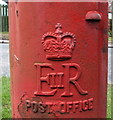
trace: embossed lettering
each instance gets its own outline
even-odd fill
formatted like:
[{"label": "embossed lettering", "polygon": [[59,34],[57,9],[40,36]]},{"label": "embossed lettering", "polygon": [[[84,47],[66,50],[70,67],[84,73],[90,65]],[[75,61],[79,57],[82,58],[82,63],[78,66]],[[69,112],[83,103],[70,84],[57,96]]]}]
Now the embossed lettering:
[{"label": "embossed lettering", "polygon": [[46,102],[46,104],[48,108],[48,112],[49,114],[53,112],[53,110],[51,109],[53,105],[54,104],[50,102]]},{"label": "embossed lettering", "polygon": [[58,78],[59,83],[57,87],[59,88],[63,88],[64,87],[62,79],[64,75],[64,73],[57,73],[59,80]]},{"label": "embossed lettering", "polygon": [[92,110],[93,108],[93,98],[89,98],[91,99],[88,99],[89,103],[89,110]]},{"label": "embossed lettering", "polygon": [[83,103],[83,109],[84,111],[88,110],[88,100],[84,100]]},{"label": "embossed lettering", "polygon": [[49,73],[49,78],[51,78],[50,87],[52,88],[56,88],[57,87],[56,84],[55,80],[56,74],[57,73]]},{"label": "embossed lettering", "polygon": [[39,101],[38,106],[40,113],[44,113],[46,111],[45,107],[46,109],[46,105],[44,103],[40,102]]},{"label": "embossed lettering", "polygon": [[33,101],[32,104],[32,109],[34,113],[38,112],[38,106],[37,102]]},{"label": "embossed lettering", "polygon": [[[88,92],[82,89],[77,80],[80,78],[81,74],[81,69],[79,65],[75,63],[70,63],[62,64],[63,70],[63,72],[56,72],[46,73],[46,76],[42,75],[43,69],[46,68],[48,70],[55,71],[55,69],[51,64],[43,63],[45,64],[41,63],[43,64],[39,63],[36,63],[35,65],[37,68],[37,90],[34,94],[37,96],[54,96],[58,90],[58,88],[60,88],[64,89],[64,92],[60,95],[63,97],[68,97],[73,96],[73,94],[70,89],[70,84],[74,85],[75,89],[77,89],[77,90],[81,95],[85,95],[89,93]],[[44,91],[43,90],[42,86],[43,82],[44,82],[48,83],[46,85],[50,87],[51,90],[47,91],[48,90]],[[73,67],[75,70],[75,76],[73,77],[72,78],[70,74]]]},{"label": "embossed lettering", "polygon": [[61,114],[66,113],[66,103],[64,102],[62,102],[58,105],[60,105],[60,112]]},{"label": "embossed lettering", "polygon": [[77,102],[73,102],[73,112],[76,113],[78,108],[80,107],[79,104],[80,104],[79,101],[75,101]]},{"label": "embossed lettering", "polygon": [[27,110],[31,108],[33,113],[37,113],[38,112],[42,113],[46,112],[46,105],[44,103],[40,102],[32,101],[32,102],[29,100],[24,101],[26,102],[26,109],[27,107],[26,111],[29,111]]},{"label": "embossed lettering", "polygon": [[28,108],[32,107],[31,106],[30,100],[26,100],[26,111],[28,111]]},{"label": "embossed lettering", "polygon": [[[81,74],[81,70],[79,65],[75,63],[67,63],[62,65],[65,69],[64,68],[65,80],[67,81],[65,87],[65,92],[60,96],[67,97],[71,96],[74,94],[70,92],[70,87],[69,83],[72,83],[76,88],[80,94],[84,95],[88,94],[88,92],[82,89],[77,81],[79,78]],[[70,73],[69,75],[70,71],[71,68],[73,68],[77,69],[77,74],[72,78],[70,78]]]},{"label": "embossed lettering", "polygon": [[67,102],[67,113],[68,113],[71,111],[69,110],[73,108],[73,102]]},{"label": "embossed lettering", "polygon": [[27,109],[25,110],[27,111],[31,109],[33,113],[42,113],[42,114],[46,112],[49,114],[50,114],[57,111],[58,112],[61,114],[72,113],[83,112],[88,111],[93,109],[93,100],[95,99],[91,98],[90,99],[77,101],[69,101],[65,102],[61,101],[57,102],[48,102],[50,101],[43,103],[44,102],[40,102],[34,101],[26,100],[25,104]]},{"label": "embossed lettering", "polygon": [[48,68],[52,70],[55,70],[53,69],[51,64],[45,64],[47,63],[44,64],[35,64],[37,67],[37,80],[38,78],[37,83],[38,88],[37,91],[33,94],[37,95],[50,96],[52,96],[56,93],[57,89],[51,90],[53,91],[43,92],[42,89],[42,82],[47,82],[48,85],[50,85],[49,73],[46,77],[43,77],[41,72],[43,68]]},{"label": "embossed lettering", "polygon": [[82,112],[82,101],[79,101],[79,111]]}]

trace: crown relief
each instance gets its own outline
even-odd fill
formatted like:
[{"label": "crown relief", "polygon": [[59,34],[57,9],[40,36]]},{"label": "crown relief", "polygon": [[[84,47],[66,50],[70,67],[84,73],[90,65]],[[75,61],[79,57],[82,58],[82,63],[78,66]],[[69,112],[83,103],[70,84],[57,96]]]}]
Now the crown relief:
[{"label": "crown relief", "polygon": [[55,24],[55,33],[49,32],[47,32],[47,33],[43,35],[42,40],[42,45],[45,52],[47,53],[46,58],[50,60],[63,60],[70,59],[72,56],[72,50],[74,49],[75,45],[75,41],[76,39],[74,34],[70,32],[63,32],[62,29],[62,25],[59,23],[58,22],[56,26]]}]

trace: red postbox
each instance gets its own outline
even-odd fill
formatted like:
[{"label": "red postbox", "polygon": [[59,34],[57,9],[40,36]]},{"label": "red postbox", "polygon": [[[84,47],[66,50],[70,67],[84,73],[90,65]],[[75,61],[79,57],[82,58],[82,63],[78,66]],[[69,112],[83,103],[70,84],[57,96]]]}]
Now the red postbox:
[{"label": "red postbox", "polygon": [[106,118],[106,97],[107,75],[107,31],[107,2],[25,2],[13,2],[9,4],[10,26],[10,43],[11,75],[11,80],[12,92],[11,90],[12,100],[13,118]]}]

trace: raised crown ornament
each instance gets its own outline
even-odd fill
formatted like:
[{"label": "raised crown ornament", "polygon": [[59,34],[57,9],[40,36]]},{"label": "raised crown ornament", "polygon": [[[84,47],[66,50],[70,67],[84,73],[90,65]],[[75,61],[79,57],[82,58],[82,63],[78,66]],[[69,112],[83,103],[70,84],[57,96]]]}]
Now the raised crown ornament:
[{"label": "raised crown ornament", "polygon": [[67,32],[63,33],[62,29],[62,25],[59,23],[57,23],[57,25],[55,27],[56,30],[55,33],[49,32],[43,35],[42,39],[42,43],[43,47],[46,52],[47,53],[46,58],[50,60],[63,60],[70,59],[72,55],[72,50],[73,50],[75,45],[75,41],[76,39],[74,34],[70,32]]}]

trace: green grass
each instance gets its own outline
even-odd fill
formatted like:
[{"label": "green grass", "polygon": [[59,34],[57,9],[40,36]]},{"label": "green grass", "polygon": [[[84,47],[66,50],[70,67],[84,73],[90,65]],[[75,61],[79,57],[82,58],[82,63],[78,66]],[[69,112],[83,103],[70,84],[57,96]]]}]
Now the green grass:
[{"label": "green grass", "polygon": [[0,32],[0,34],[9,34],[9,32]]},{"label": "green grass", "polygon": [[113,85],[108,85],[107,99],[107,118],[112,118],[113,120],[113,102],[112,104],[113,96]]},{"label": "green grass", "polygon": [[[2,110],[1,109],[0,107],[0,111],[2,111],[2,117],[3,118],[11,118],[11,107],[10,92],[10,79],[6,77],[2,77],[0,81],[0,84],[2,80],[2,92],[0,92],[0,96],[2,93]],[[113,118],[113,109],[110,108],[113,108],[113,104],[111,104],[111,100],[113,97],[113,85],[108,85],[108,89],[107,96],[108,100],[107,105],[107,118]],[[1,85],[0,88],[1,90]]]},{"label": "green grass", "polygon": [[2,101],[2,91],[1,93],[2,89],[2,81],[0,76],[0,120],[1,120],[2,116],[2,103],[1,105]]},{"label": "green grass", "polygon": [[2,77],[2,118],[11,118],[11,106],[10,93],[10,79],[6,77]]},{"label": "green grass", "polygon": [[109,37],[108,40],[109,41],[113,42],[113,37]]},{"label": "green grass", "polygon": [[7,40],[9,39],[9,33],[7,32],[0,32],[0,39]]}]

